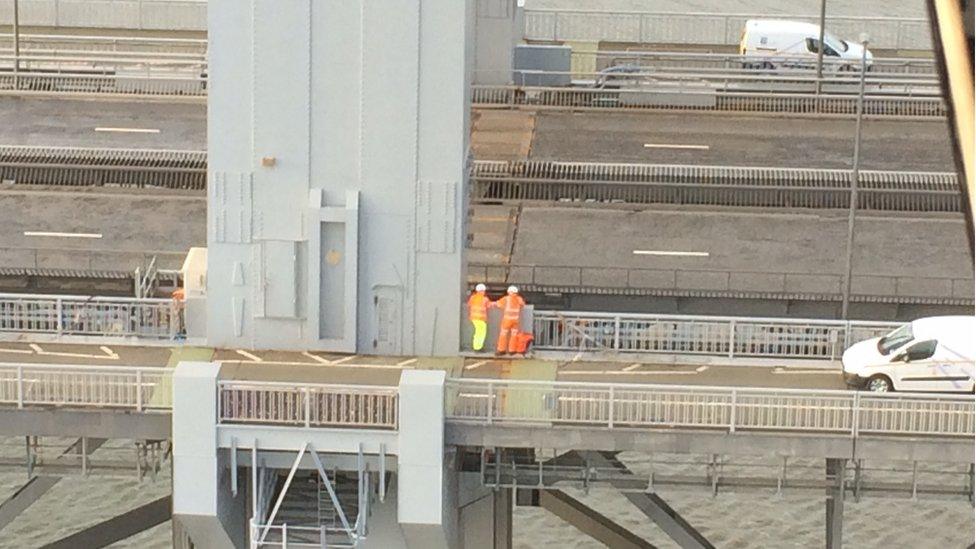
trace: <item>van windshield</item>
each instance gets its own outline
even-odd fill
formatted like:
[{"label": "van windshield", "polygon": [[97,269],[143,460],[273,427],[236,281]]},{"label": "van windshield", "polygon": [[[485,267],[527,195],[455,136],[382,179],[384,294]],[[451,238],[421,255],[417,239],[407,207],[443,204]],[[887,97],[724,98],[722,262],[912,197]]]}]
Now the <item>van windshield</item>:
[{"label": "van windshield", "polygon": [[824,36],[824,40],[825,44],[836,51],[841,51],[846,52],[849,48],[848,44],[844,41],[826,32]]},{"label": "van windshield", "polygon": [[880,339],[878,343],[878,349],[881,354],[885,356],[889,354],[894,350],[901,347],[907,343],[913,340],[913,336],[911,323],[902,326],[890,333]]}]

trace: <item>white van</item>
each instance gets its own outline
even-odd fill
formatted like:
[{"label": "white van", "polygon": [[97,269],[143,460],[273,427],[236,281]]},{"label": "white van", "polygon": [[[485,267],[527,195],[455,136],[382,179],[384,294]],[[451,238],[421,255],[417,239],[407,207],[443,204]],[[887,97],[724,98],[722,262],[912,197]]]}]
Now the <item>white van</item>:
[{"label": "white van", "polygon": [[904,325],[882,337],[859,342],[845,351],[842,358],[844,378],[848,385],[879,392],[906,391],[974,392],[974,360],[976,356],[976,316],[944,316],[919,319]]},{"label": "white van", "polygon": [[[815,68],[818,50],[820,26],[810,23],[780,20],[748,20],[742,32],[739,54],[756,58],[746,62],[747,68]],[[829,33],[825,33],[824,64],[825,70],[860,70],[862,47],[859,43],[842,40]],[[870,70],[873,54],[868,49],[865,62]]]}]

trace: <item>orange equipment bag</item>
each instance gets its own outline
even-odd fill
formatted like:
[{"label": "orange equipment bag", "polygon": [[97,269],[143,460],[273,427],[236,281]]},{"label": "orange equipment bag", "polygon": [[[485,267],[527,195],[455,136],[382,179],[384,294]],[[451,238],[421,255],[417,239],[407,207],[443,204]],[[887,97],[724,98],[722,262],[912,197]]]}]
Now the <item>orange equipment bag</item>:
[{"label": "orange equipment bag", "polygon": [[534,338],[531,333],[520,332],[516,337],[515,346],[516,344],[516,353],[525,353],[532,342]]}]

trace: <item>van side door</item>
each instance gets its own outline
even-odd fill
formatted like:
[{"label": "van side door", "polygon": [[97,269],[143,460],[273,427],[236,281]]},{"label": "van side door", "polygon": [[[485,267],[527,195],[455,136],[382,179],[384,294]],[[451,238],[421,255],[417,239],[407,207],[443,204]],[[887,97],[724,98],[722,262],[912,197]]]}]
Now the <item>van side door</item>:
[{"label": "van side door", "polygon": [[945,376],[938,372],[932,359],[938,346],[937,340],[931,339],[913,343],[898,351],[891,360],[892,370],[895,376],[893,380],[898,391],[942,391],[948,389],[942,388],[946,383]]}]

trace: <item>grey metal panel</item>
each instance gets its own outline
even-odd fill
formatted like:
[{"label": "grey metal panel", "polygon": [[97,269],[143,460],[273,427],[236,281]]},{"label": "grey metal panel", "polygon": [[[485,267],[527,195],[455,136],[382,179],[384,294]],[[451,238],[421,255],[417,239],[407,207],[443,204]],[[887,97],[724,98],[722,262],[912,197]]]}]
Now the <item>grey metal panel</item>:
[{"label": "grey metal panel", "polygon": [[155,413],[133,414],[127,411],[71,409],[46,410],[42,409],[1,409],[0,414],[0,436],[46,436],[151,439],[161,440],[170,438],[171,430],[171,415],[167,413]]},{"label": "grey metal panel", "polygon": [[[570,77],[572,48],[568,46],[535,45],[527,45],[521,44],[514,47],[514,81],[515,85],[536,86],[568,86],[570,82]],[[524,73],[519,71],[541,71],[562,73],[566,74],[540,74]]]}]

